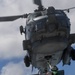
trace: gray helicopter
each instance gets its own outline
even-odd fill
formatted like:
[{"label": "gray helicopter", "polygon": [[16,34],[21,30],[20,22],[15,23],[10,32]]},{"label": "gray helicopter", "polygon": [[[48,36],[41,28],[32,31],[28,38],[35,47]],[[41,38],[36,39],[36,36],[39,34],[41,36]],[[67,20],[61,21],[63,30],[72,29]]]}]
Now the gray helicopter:
[{"label": "gray helicopter", "polygon": [[[58,75],[57,73],[59,73],[57,68],[56,65],[60,63],[61,60],[65,66],[66,64],[70,65],[71,63],[71,59],[74,60],[75,60],[75,51],[71,46],[74,42],[75,44],[75,34],[70,34],[70,29],[71,23],[70,25],[70,20],[67,16],[64,11],[70,12],[69,11],[71,10],[69,9],[74,9],[75,7],[70,8],[61,10],[62,9],[56,9],[53,7],[44,8],[42,4],[41,0],[34,0],[34,4],[37,4],[38,5],[38,9],[34,10],[34,12],[32,13],[22,15],[12,16],[0,17],[0,22],[7,21],[13,21],[20,18],[26,18],[26,25],[24,29],[23,26],[20,26],[20,31],[21,35],[23,32],[25,35],[25,40],[23,40],[23,50],[26,50],[27,52],[27,54],[24,59],[24,64],[25,62],[26,67],[29,67],[31,63],[32,65],[32,66],[39,69],[39,74],[36,75],[45,75],[49,72],[50,68],[52,72],[52,75]],[[59,74],[63,75],[64,75],[64,71]],[[55,73],[56,71],[56,74]]]}]

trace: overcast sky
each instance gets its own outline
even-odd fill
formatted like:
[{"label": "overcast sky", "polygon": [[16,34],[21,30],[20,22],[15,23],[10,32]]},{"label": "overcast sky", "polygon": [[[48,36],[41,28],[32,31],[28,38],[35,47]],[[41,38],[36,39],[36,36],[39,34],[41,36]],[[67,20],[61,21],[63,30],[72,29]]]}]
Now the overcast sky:
[{"label": "overcast sky", "polygon": [[[12,22],[0,22],[0,75],[27,75],[31,74],[31,67],[27,68],[25,66],[23,62],[23,59],[26,53],[27,52],[23,51],[22,44],[22,40],[26,39],[24,37],[24,36],[25,35],[21,36],[19,30],[19,26],[21,25],[25,26],[26,25],[25,22],[27,20],[23,19],[19,19],[17,20],[16,20]],[[34,10],[35,8],[36,10],[37,6],[33,4],[32,0],[0,0],[0,16],[17,15],[27,13],[33,12]],[[53,6],[57,9],[63,9],[73,7],[75,6],[75,0],[42,0],[43,5],[47,8],[49,6]],[[58,65],[59,69],[64,69],[66,74],[64,75],[74,75],[75,71],[74,72],[75,68],[75,63],[73,60],[71,66],[64,66],[63,68],[61,63]],[[67,14],[70,19],[71,23],[71,33],[74,33],[75,31],[75,10],[71,10],[69,14],[68,12]],[[33,72],[37,72],[36,70]],[[74,48],[74,45],[73,46]]]}]

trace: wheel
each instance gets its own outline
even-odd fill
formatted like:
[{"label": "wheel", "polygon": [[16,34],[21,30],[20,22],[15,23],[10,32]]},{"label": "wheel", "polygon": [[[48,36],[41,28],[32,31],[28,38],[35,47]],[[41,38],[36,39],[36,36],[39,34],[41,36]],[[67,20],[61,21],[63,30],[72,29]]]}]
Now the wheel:
[{"label": "wheel", "polygon": [[29,50],[31,47],[31,42],[28,40],[23,40],[23,50]]},{"label": "wheel", "polygon": [[71,52],[71,56],[72,60],[75,60],[75,50],[72,50]]},{"label": "wheel", "polygon": [[24,62],[27,68],[28,67],[30,66],[30,59],[27,55],[26,57],[25,55]]}]

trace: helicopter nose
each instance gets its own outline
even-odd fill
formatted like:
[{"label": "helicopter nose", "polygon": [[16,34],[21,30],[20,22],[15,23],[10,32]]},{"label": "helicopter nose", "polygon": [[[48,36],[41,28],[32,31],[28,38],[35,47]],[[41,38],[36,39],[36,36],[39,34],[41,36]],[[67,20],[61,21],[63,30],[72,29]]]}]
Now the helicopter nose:
[{"label": "helicopter nose", "polygon": [[52,32],[56,30],[56,25],[54,24],[49,24],[49,26],[48,24],[46,28],[48,28],[46,30],[51,33]]},{"label": "helicopter nose", "polygon": [[47,23],[56,24],[57,22],[56,16],[53,14],[49,15],[48,14],[48,18]]}]

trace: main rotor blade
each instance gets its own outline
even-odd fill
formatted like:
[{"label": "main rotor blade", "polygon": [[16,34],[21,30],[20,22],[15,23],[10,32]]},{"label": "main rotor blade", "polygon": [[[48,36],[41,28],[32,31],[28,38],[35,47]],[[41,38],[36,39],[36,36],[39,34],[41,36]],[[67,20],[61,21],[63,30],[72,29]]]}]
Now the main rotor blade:
[{"label": "main rotor blade", "polygon": [[63,8],[64,11],[68,10],[75,9],[75,7],[70,7],[72,8],[64,9]]},{"label": "main rotor blade", "polygon": [[69,12],[71,9],[75,9],[75,7],[70,7],[72,8],[64,9],[62,10],[65,11]]},{"label": "main rotor blade", "polygon": [[41,0],[34,0],[34,4],[41,6],[42,6],[42,4]]},{"label": "main rotor blade", "polygon": [[27,16],[29,15],[25,14],[23,15],[11,16],[0,17],[0,22],[7,21],[13,21],[20,18],[27,18]]}]

